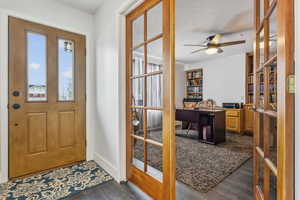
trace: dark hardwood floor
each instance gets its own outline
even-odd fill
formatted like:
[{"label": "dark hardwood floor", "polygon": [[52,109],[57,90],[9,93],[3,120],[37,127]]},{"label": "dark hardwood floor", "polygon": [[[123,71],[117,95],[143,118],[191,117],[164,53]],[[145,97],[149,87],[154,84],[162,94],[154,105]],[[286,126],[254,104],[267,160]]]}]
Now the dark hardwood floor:
[{"label": "dark hardwood floor", "polygon": [[[253,200],[252,187],[252,160],[249,160],[236,171],[213,189],[207,193],[200,193],[177,181],[177,200]],[[89,190],[80,193],[72,197],[68,198],[68,200],[150,200],[150,198],[132,184],[131,183],[125,184],[119,184],[114,181],[106,183]]]}]

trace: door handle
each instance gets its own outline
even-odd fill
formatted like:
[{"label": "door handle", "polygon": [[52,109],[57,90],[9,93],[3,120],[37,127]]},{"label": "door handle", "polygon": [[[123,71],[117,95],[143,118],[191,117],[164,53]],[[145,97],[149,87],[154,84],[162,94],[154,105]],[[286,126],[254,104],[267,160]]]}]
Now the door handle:
[{"label": "door handle", "polygon": [[21,107],[20,104],[14,104],[12,105],[13,109],[19,109]]}]

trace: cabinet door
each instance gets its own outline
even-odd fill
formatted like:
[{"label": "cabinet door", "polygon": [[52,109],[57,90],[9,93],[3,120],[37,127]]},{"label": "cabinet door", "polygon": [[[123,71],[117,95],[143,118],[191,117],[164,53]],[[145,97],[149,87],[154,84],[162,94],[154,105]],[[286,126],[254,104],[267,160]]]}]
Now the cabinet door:
[{"label": "cabinet door", "polygon": [[227,116],[226,119],[226,129],[232,131],[238,131],[240,130],[239,117],[237,117]]},{"label": "cabinet door", "polygon": [[253,126],[254,114],[250,107],[246,107],[245,110],[245,127],[246,131],[251,131],[252,133],[253,129]]}]

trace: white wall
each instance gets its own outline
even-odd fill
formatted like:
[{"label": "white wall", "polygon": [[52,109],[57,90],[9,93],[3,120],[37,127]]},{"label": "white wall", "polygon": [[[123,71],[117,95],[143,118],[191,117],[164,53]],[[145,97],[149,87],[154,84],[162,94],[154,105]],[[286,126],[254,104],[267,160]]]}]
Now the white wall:
[{"label": "white wall", "polygon": [[203,68],[203,96],[204,100],[208,99],[212,99],[216,101],[217,105],[221,106],[225,102],[235,102],[239,103],[245,101],[245,64],[246,60],[245,54],[240,54],[236,55],[223,57],[216,57],[209,60],[206,60],[200,63],[185,66],[185,70]]},{"label": "white wall", "polygon": [[185,98],[185,93],[186,87],[185,89],[186,81],[184,68],[184,64],[177,64],[176,67],[176,95],[176,106],[178,107],[182,107],[183,98]]},{"label": "white wall", "polygon": [[96,108],[97,113],[96,118],[97,122],[96,127],[97,132],[95,135],[95,141],[97,141],[95,147],[95,159],[100,163],[102,167],[115,177],[119,181],[121,178],[122,164],[120,160],[121,156],[124,151],[120,145],[120,140],[121,134],[125,134],[125,130],[120,130],[121,110],[119,100],[124,89],[125,82],[122,81],[121,74],[121,70],[118,65],[117,20],[117,11],[121,6],[124,0],[115,0],[113,1],[108,1],[99,8],[95,16],[96,65],[96,69],[95,74],[97,78],[95,91],[96,97]]},{"label": "white wall", "polygon": [[86,67],[87,85],[87,160],[93,159],[94,133],[95,129],[94,126],[96,122],[95,117],[95,111],[94,107],[95,101],[94,93],[95,89],[94,60],[95,60],[94,53],[94,45],[93,16],[68,7],[51,0],[42,0],[44,1],[30,0],[23,1],[17,0],[1,0],[0,3],[0,60],[0,89],[1,93],[0,98],[0,139],[1,143],[0,164],[1,168],[0,177],[0,182],[3,182],[7,180],[8,161],[8,132],[7,128],[8,123],[7,119],[8,111],[7,113],[8,94],[7,90],[8,82],[8,63],[8,16],[13,16],[62,29],[73,32],[86,35],[87,43],[87,63]]}]

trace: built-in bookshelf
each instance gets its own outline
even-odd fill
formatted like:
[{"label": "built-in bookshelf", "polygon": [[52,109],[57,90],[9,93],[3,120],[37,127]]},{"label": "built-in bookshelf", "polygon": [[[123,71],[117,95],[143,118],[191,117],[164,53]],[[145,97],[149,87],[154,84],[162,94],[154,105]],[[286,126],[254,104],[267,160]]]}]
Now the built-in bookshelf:
[{"label": "built-in bookshelf", "polygon": [[277,109],[277,63],[275,62],[270,66],[269,75],[269,99],[270,109],[276,111]]},{"label": "built-in bookshelf", "polygon": [[253,53],[247,53],[246,58],[246,104],[253,104],[254,102],[254,72],[253,74],[254,66],[254,60]]},{"label": "built-in bookshelf", "polygon": [[196,70],[192,70],[186,71],[186,97],[189,98],[197,98],[201,100],[203,100],[203,71],[202,69],[198,69]]},{"label": "built-in bookshelf", "polygon": [[259,105],[260,108],[264,108],[264,74],[265,73],[262,72],[258,73],[259,81],[259,94],[258,99],[259,97],[258,101]]}]

